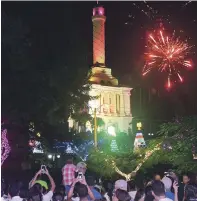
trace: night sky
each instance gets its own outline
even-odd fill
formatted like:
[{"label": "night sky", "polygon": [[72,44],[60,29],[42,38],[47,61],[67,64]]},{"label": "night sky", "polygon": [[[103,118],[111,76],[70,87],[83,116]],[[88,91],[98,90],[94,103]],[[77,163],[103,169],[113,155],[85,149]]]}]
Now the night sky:
[{"label": "night sky", "polygon": [[[9,16],[16,18],[20,18],[23,24],[28,31],[28,37],[30,37],[32,57],[36,59],[37,65],[47,65],[47,63],[54,63],[54,65],[59,62],[74,68],[81,67],[90,67],[92,63],[92,20],[91,22],[92,9],[96,4],[96,2],[61,2],[2,2],[2,10]],[[156,20],[160,18],[164,19],[164,26],[167,15],[171,24],[165,24],[170,31],[174,29],[178,31],[183,30],[185,35],[192,38],[190,42],[197,45],[197,2],[192,2],[183,8],[184,2],[169,2],[152,2],[148,4],[153,8],[158,10],[158,14],[151,20],[139,9],[147,10],[144,2],[136,2],[140,9],[132,4],[135,2],[99,2],[104,6],[107,19],[106,24],[106,65],[113,69],[113,74],[119,78],[125,74],[129,74],[142,67],[145,41],[146,31],[150,30],[156,26]]]}]

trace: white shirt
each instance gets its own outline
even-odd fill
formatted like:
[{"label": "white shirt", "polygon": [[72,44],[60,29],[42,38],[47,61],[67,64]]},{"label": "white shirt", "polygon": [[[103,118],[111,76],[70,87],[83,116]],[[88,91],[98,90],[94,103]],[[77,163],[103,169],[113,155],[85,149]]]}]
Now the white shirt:
[{"label": "white shirt", "polygon": [[131,198],[134,200],[134,199],[136,195],[137,191],[131,191],[129,192],[128,192]]},{"label": "white shirt", "polygon": [[1,198],[1,201],[10,201],[11,200],[7,195],[3,195]]},{"label": "white shirt", "polygon": [[50,191],[44,195],[43,196],[43,201],[51,201],[53,196],[53,193],[54,192]]},{"label": "white shirt", "polygon": [[110,201],[110,198],[106,192],[104,195],[104,197],[105,197],[107,201]]},{"label": "white shirt", "polygon": [[24,199],[19,196],[15,196],[13,197],[12,197],[11,201],[24,201],[22,200]]}]

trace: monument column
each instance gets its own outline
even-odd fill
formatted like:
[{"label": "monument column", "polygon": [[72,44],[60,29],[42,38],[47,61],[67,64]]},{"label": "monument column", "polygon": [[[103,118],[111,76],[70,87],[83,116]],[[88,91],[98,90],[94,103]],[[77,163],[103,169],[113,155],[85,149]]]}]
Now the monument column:
[{"label": "monument column", "polygon": [[104,9],[102,6],[98,6],[94,8],[93,9],[93,14],[92,18],[93,26],[93,65],[98,64],[104,67],[105,65],[105,24],[106,18],[104,14]]}]

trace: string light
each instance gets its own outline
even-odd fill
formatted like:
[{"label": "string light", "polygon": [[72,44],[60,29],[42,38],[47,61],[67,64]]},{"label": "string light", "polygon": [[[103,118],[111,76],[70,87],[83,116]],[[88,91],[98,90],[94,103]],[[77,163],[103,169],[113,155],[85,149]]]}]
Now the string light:
[{"label": "string light", "polygon": [[8,157],[11,150],[11,149],[8,142],[7,135],[7,129],[4,129],[1,134],[1,166],[2,166],[4,162],[7,158]]},{"label": "string light", "polygon": [[[160,150],[161,143],[159,143],[151,150],[147,151],[143,160],[141,160],[143,161],[139,163],[135,169],[135,170],[128,174],[122,172],[117,166],[114,160],[110,161],[112,162],[112,166],[115,171],[120,175],[124,177],[125,177],[126,180],[129,181],[131,180],[132,176],[136,174],[144,163],[147,161],[154,152]],[[107,159],[104,161],[109,162]]]}]

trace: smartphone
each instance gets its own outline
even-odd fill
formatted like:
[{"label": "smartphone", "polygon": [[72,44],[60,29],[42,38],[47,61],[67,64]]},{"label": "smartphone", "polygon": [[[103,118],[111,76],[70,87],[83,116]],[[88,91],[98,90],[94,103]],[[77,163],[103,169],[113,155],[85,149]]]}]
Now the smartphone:
[{"label": "smartphone", "polygon": [[78,173],[78,178],[81,180],[83,177],[83,173],[81,172]]},{"label": "smartphone", "polygon": [[45,165],[41,165],[41,172],[44,174],[46,171],[46,166]]}]

